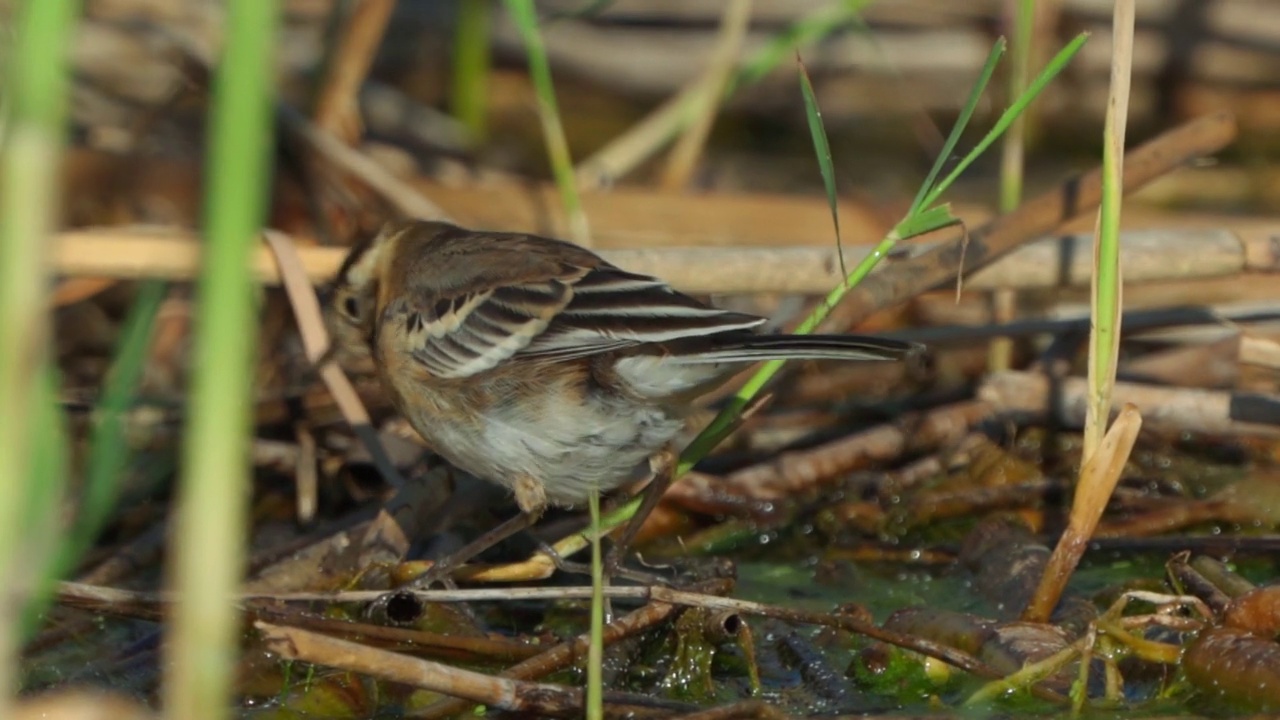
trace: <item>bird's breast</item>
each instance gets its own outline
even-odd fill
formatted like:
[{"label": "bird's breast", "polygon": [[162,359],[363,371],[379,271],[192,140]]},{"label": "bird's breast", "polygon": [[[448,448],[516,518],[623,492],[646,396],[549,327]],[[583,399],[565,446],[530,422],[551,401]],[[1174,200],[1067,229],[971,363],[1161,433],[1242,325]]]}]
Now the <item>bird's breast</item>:
[{"label": "bird's breast", "polygon": [[509,487],[516,477],[524,474],[542,482],[552,505],[580,505],[586,501],[592,488],[604,493],[647,477],[650,457],[668,445],[684,425],[681,417],[662,403],[641,400],[593,374],[588,363],[530,364],[524,367],[506,367],[464,379],[444,381],[419,376],[416,382],[403,373],[390,380],[402,413],[435,450],[455,465],[480,477]]}]

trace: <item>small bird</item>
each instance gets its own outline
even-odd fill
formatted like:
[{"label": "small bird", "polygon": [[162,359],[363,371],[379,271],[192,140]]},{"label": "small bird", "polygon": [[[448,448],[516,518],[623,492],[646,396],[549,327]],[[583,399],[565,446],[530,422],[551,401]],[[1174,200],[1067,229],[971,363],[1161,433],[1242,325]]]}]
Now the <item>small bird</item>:
[{"label": "small bird", "polygon": [[752,362],[794,359],[893,360],[915,352],[917,344],[848,335],[768,335],[755,332],[765,318],[715,308],[674,290],[660,279],[621,270],[582,246],[530,234],[472,231],[441,222],[397,221],[352,249],[333,283],[325,309],[338,360],[371,360],[398,410],[435,450],[457,468],[511,489],[522,514],[458,552],[449,564],[456,565],[539,518],[548,505],[573,506],[658,473],[692,401]]}]

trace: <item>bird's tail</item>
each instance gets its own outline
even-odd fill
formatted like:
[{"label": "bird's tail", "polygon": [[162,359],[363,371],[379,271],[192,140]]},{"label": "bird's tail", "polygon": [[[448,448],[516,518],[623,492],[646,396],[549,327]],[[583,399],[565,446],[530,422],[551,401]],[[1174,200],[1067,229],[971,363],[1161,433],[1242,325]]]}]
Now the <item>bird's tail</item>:
[{"label": "bird's tail", "polygon": [[924,347],[916,343],[867,336],[845,335],[747,335],[729,340],[721,340],[705,348],[671,357],[667,361],[695,363],[752,362],[774,360],[803,359],[822,359],[876,361],[897,360],[921,353]]}]

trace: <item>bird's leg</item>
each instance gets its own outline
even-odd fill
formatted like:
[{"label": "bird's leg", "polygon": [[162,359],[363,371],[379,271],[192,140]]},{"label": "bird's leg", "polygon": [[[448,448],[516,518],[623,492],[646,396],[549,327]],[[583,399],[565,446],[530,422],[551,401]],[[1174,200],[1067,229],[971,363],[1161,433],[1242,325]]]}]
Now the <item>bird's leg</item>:
[{"label": "bird's leg", "polygon": [[635,538],[647,518],[670,486],[678,456],[671,448],[665,448],[651,460],[654,476],[652,481],[644,491],[644,496],[641,504],[607,554],[604,564],[604,574],[606,578],[617,575],[631,543]]},{"label": "bird's leg", "polygon": [[[539,551],[546,555],[558,571],[565,573],[590,576],[592,572],[590,564],[569,560],[559,553],[553,545],[544,541],[538,541]],[[618,567],[612,577],[626,579],[642,585],[667,585],[667,581],[657,574],[623,567]]]},{"label": "bird's leg", "polygon": [[538,517],[522,512],[489,530],[455,552],[438,561],[422,575],[410,582],[406,587],[410,589],[426,589],[438,581],[443,580],[460,567],[476,556],[512,536],[533,525]]},{"label": "bird's leg", "polygon": [[544,488],[541,482],[527,476],[520,476],[511,484],[521,513],[486,532],[455,552],[435,563],[428,571],[411,582],[407,587],[411,589],[426,589],[439,580],[447,578],[451,573],[476,556],[510,537],[530,527],[541,517],[547,505]]}]

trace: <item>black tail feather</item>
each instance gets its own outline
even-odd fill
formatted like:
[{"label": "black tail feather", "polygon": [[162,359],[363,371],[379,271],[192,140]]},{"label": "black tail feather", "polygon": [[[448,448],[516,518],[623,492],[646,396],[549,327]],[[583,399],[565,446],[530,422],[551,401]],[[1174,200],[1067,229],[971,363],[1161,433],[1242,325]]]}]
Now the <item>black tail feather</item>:
[{"label": "black tail feather", "polygon": [[751,362],[780,359],[829,359],[875,361],[898,360],[923,352],[924,347],[916,343],[866,336],[844,335],[777,335],[744,335],[723,339],[690,353],[680,353],[680,359],[689,362]]}]

